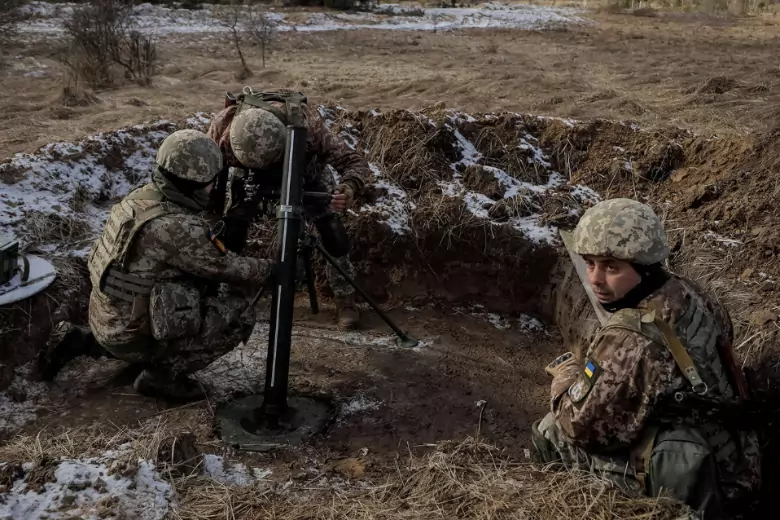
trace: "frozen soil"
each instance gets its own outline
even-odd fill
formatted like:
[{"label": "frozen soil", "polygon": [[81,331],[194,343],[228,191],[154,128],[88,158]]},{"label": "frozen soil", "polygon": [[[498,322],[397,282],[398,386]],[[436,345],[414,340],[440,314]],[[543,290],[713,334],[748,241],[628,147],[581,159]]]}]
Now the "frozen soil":
[{"label": "frozen soil", "polygon": [[[543,366],[560,352],[584,348],[595,326],[593,314],[561,246],[557,231],[573,227],[582,211],[605,196],[627,195],[651,202],[666,221],[675,251],[669,268],[694,275],[724,299],[735,321],[737,354],[749,368],[771,368],[778,355],[772,344],[778,315],[774,287],[778,274],[770,242],[750,238],[771,237],[773,149],[765,138],[703,136],[675,128],[648,132],[631,123],[601,120],[586,122],[509,113],[468,114],[436,106],[420,111],[349,111],[337,106],[318,107],[329,128],[368,158],[374,176],[366,194],[347,216],[359,281],[388,308],[401,325],[422,341],[417,349],[396,348],[386,326],[364,306],[364,331],[351,333],[334,330],[327,287],[319,287],[323,314],[311,317],[301,294],[295,329],[291,374],[292,392],[329,397],[336,405],[335,420],[328,432],[305,446],[269,455],[234,454],[214,437],[213,412],[224,400],[261,391],[268,326],[260,321],[251,340],[197,375],[209,391],[209,401],[177,409],[133,394],[132,375],[119,362],[78,360],[66,367],[48,393],[22,383],[35,374],[27,370],[53,322],[64,317],[84,324],[88,289],[84,271],[85,244],[97,234],[112,200],[146,179],[158,141],[177,127],[207,127],[211,114],[200,114],[177,122],[161,121],[93,136],[76,143],[54,143],[32,154],[14,156],[0,166],[5,197],[0,197],[0,217],[36,250],[58,261],[63,275],[51,289],[23,305],[0,309],[0,337],[22,340],[2,361],[11,368],[2,405],[12,408],[19,420],[8,429],[21,426],[30,437],[9,438],[6,454],[46,426],[46,435],[68,435],[92,427],[115,440],[86,450],[71,440],[59,451],[37,441],[4,469],[10,505],[18,503],[45,456],[74,464],[108,464],[106,450],[139,437],[161,440],[131,453],[140,461],[156,460],[162,476],[176,460],[174,447],[168,456],[161,437],[189,431],[199,452],[207,453],[193,475],[230,482],[229,501],[237,482],[284,486],[312,480],[334,493],[375,485],[394,474],[401,457],[443,457],[439,442],[475,436],[498,446],[515,461],[524,461],[530,447],[529,426],[548,409],[549,380]],[[203,488],[175,481],[179,505],[192,518],[203,506]],[[272,221],[259,221],[249,243],[252,254],[267,254],[274,234]],[[67,233],[40,233],[52,217],[66,231],[81,222],[77,241]],[[57,487],[58,475],[47,470],[45,481]],[[744,219],[763,222],[758,233]],[[255,512],[268,504],[262,501],[246,507]]]}]

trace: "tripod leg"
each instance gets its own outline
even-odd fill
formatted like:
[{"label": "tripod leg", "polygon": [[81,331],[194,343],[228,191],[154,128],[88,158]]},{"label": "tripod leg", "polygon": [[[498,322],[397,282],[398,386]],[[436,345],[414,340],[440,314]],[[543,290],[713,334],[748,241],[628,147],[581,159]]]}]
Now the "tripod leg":
[{"label": "tripod leg", "polygon": [[309,295],[310,304],[313,314],[318,314],[319,310],[316,292],[314,272],[312,264],[312,251],[310,247],[307,247],[302,250],[302,255],[304,264],[305,274],[307,281],[307,287]]},{"label": "tripod leg", "polygon": [[377,313],[388,325],[396,334],[399,338],[401,345],[405,347],[413,347],[417,345],[418,341],[399,328],[383,310],[379,306],[370,295],[369,296],[342,267],[336,262],[334,257],[328,253],[319,241],[315,241],[315,245],[318,250],[326,259],[361,295]]}]

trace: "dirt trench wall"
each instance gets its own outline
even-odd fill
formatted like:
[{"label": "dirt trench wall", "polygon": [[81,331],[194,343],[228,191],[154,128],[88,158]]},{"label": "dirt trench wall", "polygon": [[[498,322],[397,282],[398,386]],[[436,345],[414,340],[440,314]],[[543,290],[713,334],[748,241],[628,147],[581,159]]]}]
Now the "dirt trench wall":
[{"label": "dirt trench wall", "polygon": [[[352,259],[358,271],[358,280],[384,304],[438,302],[456,305],[479,303],[488,311],[530,313],[558,324],[570,350],[586,344],[597,322],[576,274],[566,272],[570,263],[558,237],[558,229],[572,229],[584,210],[603,197],[628,196],[651,203],[666,222],[673,248],[671,268],[688,272],[699,259],[698,280],[707,276],[733,312],[739,341],[752,335],[766,343],[768,331],[777,318],[774,295],[780,267],[771,248],[777,210],[768,206],[775,162],[770,142],[695,136],[680,130],[646,132],[628,123],[605,121],[578,122],[508,113],[471,115],[436,107],[418,111],[350,111],[324,105],[318,109],[327,126],[368,159],[372,173],[367,188],[345,220],[353,241]],[[82,259],[112,201],[149,178],[156,148],[165,136],[179,127],[207,129],[211,115],[199,114],[178,123],[163,121],[91,137],[77,143],[56,143],[32,155],[16,157],[0,165],[0,187],[8,196],[0,201],[0,218],[43,253],[70,257],[74,241]],[[251,251],[267,256],[276,226],[272,219],[253,228]],[[0,341],[8,342],[8,331],[28,327],[21,309],[0,309]],[[51,302],[64,300],[57,291],[32,300],[43,306],[38,314],[26,309],[43,331],[52,326]],[[23,203],[33,193],[47,203],[35,206]],[[83,305],[70,318],[85,323]],[[746,347],[737,353],[747,359],[753,351]],[[326,284],[319,283],[324,296],[330,295]],[[324,272],[321,259],[317,268],[322,281]],[[57,229],[57,233],[40,233],[41,229]]]}]

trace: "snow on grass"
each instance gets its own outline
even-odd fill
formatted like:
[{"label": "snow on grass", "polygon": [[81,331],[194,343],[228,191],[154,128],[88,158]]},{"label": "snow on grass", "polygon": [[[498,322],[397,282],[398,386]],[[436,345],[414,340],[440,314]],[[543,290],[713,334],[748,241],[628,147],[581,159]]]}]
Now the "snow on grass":
[{"label": "snow on grass", "polygon": [[80,518],[86,520],[96,520],[100,518],[133,518],[141,520],[160,520],[168,514],[173,497],[171,485],[162,479],[151,461],[138,459],[137,470],[132,474],[115,472],[117,459],[124,454],[124,450],[108,451],[97,457],[82,459],[60,459],[51,482],[46,482],[40,490],[33,489],[28,481],[33,464],[23,464],[26,475],[14,481],[9,491],[0,496],[0,518],[9,518],[30,520],[48,518]]},{"label": "snow on grass", "polygon": [[210,454],[204,454],[203,458],[204,474],[210,478],[222,484],[237,486],[247,486],[263,480],[273,473],[269,470],[253,467],[250,472],[243,463],[238,462],[234,462],[229,467],[225,468],[226,462],[222,456]]},{"label": "snow on grass", "polygon": [[[33,154],[16,154],[0,165],[0,226],[13,231],[21,240],[22,246],[35,245],[39,250],[55,255],[86,256],[93,241],[101,232],[112,203],[149,180],[153,170],[158,146],[166,136],[179,128],[170,121],[162,120],[87,137],[77,142],[57,142],[46,145]],[[189,118],[185,127],[202,129],[209,121],[205,114],[199,113]],[[55,233],[54,222],[61,227]]]},{"label": "snow on grass", "polygon": [[[392,4],[381,5],[373,12],[349,13],[335,11],[317,12],[293,11],[296,20],[288,19],[289,10],[277,11],[272,7],[266,11],[267,16],[275,23],[278,31],[315,32],[361,29],[419,31],[448,30],[479,28],[511,28],[529,30],[539,30],[553,25],[590,23],[576,15],[582,11],[570,8],[490,3],[481,6],[466,8],[441,8],[403,7]],[[135,28],[143,33],[161,36],[181,34],[219,34],[229,30],[217,21],[224,6],[208,4],[202,4],[202,9],[184,9],[144,3],[133,6]],[[63,22],[71,15],[76,4],[66,3],[53,5],[42,2],[31,2],[24,9],[34,17],[23,25],[23,34],[58,33],[63,32]]]},{"label": "snow on grass", "polygon": [[[462,114],[452,113],[448,126],[452,131],[461,155],[460,159],[452,163],[453,177],[452,181],[438,181],[444,197],[462,197],[466,207],[473,215],[494,225],[500,226],[507,225],[505,221],[495,221],[490,218],[489,210],[498,202],[481,193],[469,191],[462,183],[463,169],[469,167],[479,167],[485,175],[489,175],[496,179],[504,189],[503,199],[521,198],[527,206],[538,209],[539,213],[526,216],[518,216],[510,218],[508,224],[531,242],[538,244],[558,245],[560,241],[555,227],[541,222],[541,209],[534,200],[533,195],[542,196],[565,185],[565,178],[559,173],[551,170],[550,160],[534,136],[527,134],[518,141],[517,148],[530,152],[527,158],[528,164],[543,172],[548,172],[546,184],[535,184],[520,180],[499,168],[481,164],[482,155],[470,141],[454,126],[457,122],[466,120]],[[576,185],[570,189],[571,195],[577,200],[590,200],[599,195],[583,186]]]}]

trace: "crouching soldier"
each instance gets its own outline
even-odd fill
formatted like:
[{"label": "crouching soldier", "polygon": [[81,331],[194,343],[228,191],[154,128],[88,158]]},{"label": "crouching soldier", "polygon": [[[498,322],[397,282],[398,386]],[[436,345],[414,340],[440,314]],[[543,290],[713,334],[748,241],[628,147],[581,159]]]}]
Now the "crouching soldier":
[{"label": "crouching soldier", "polygon": [[[355,198],[363,190],[370,173],[367,161],[327,128],[319,114],[308,106],[306,98],[300,93],[286,90],[262,93],[245,88],[235,101],[216,115],[207,133],[219,146],[224,158],[224,164],[216,188],[212,194],[213,210],[223,216],[224,232],[223,241],[229,249],[240,253],[245,244],[248,227],[259,211],[257,194],[279,189],[281,185],[286,137],[286,126],[291,120],[291,110],[300,115],[307,130],[306,168],[304,175],[303,189],[307,191],[333,193],[332,199],[321,202],[304,202],[304,216],[316,226],[323,245],[350,276],[354,277],[355,271],[348,257],[349,239],[338,214],[350,208]],[[354,298],[354,289],[331,264],[327,264],[326,276],[335,297],[337,323],[344,328],[356,328],[359,317]],[[327,168],[329,164],[340,176],[338,184]]]},{"label": "crouching soldier", "polygon": [[[202,395],[200,385],[188,377],[249,338],[255,322],[250,293],[264,284],[271,270],[271,261],[238,256],[220,249],[219,244],[211,241],[206,221],[198,214],[206,208],[213,182],[222,165],[222,157],[217,145],[204,133],[193,130],[180,130],[167,137],[159,148],[156,167],[150,183],[132,192],[112,208],[101,237],[94,243],[88,263],[92,286],[89,310],[89,325],[97,343],[114,357],[145,367],[133,385],[143,395],[191,400]],[[48,377],[70,358],[83,354],[95,355],[95,345],[74,327],[68,327],[58,344],[49,354]],[[230,287],[226,294],[217,296],[218,281]]]},{"label": "crouching soldier", "polygon": [[741,425],[712,421],[691,404],[706,399],[711,403],[724,403],[749,397],[744,376],[732,358],[732,325],[727,310],[692,281],[665,271],[661,264],[669,254],[667,238],[661,222],[649,206],[627,199],[612,199],[597,204],[584,213],[574,232],[575,253],[582,255],[587,265],[588,281],[601,306],[611,315],[580,359],[568,356],[547,368],[553,379],[551,387],[551,413],[533,425],[533,445],[544,462],[558,462],[604,474],[624,489],[637,490],[656,497],[664,490],[702,513],[705,519],[720,516],[724,505],[740,500],[756,489],[760,480],[760,459],[756,432]]}]

